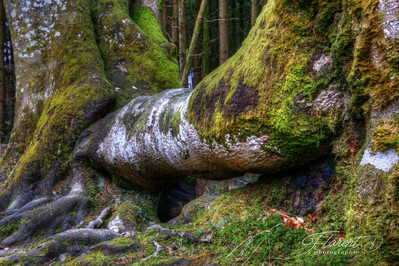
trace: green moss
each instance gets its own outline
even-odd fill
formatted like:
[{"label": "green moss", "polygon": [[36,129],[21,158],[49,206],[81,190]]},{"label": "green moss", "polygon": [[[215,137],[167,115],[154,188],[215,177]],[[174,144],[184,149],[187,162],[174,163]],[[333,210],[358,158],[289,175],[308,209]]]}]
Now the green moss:
[{"label": "green moss", "polygon": [[9,223],[9,224],[5,226],[1,226],[0,229],[0,239],[4,239],[9,236],[13,234],[19,227],[19,224],[17,223]]},{"label": "green moss", "polygon": [[0,265],[3,266],[11,266],[15,264],[10,261],[11,260],[5,259],[0,259]]},{"label": "green moss", "polygon": [[122,246],[129,246],[137,241],[131,238],[125,237],[118,237],[120,238],[116,238],[108,242],[114,244],[119,247]]},{"label": "green moss", "polygon": [[397,115],[396,115],[380,123],[375,130],[373,134],[373,138],[374,146],[375,150],[384,151],[394,148],[395,149],[399,152],[399,116]]},{"label": "green moss", "polygon": [[[306,98],[308,102],[312,101],[320,90],[325,88],[334,81],[333,73],[316,76],[310,73],[313,57],[320,49],[320,40],[327,40],[326,32],[314,33],[315,18],[311,11],[301,8],[299,10],[293,9],[294,5],[288,1],[269,1],[247,38],[238,52],[220,67],[205,78],[194,91],[189,104],[188,115],[189,121],[194,124],[202,137],[208,140],[211,138],[223,143],[226,134],[235,135],[241,140],[245,140],[248,136],[268,133],[271,137],[271,146],[276,146],[283,149],[283,154],[288,158],[294,157],[304,151],[318,148],[320,144],[332,136],[338,121],[336,112],[323,114],[317,113],[312,115],[297,113],[293,108],[298,93],[302,93]],[[320,26],[325,28],[341,5],[320,8],[320,16],[316,18]],[[241,101],[240,105],[235,103]]]},{"label": "green moss", "polygon": [[163,36],[162,31],[153,11],[147,7],[135,7],[133,10],[133,22],[129,15],[129,0],[123,0],[115,1],[107,0],[103,0],[94,4],[94,16],[98,21],[96,27],[99,38],[99,46],[106,65],[107,75],[114,87],[121,88],[117,92],[117,103],[116,108],[121,107],[137,96],[154,94],[166,89],[178,87],[179,81],[178,67],[176,57],[172,56],[173,45],[169,45]]},{"label": "green moss", "polygon": [[98,252],[90,254],[81,256],[74,260],[74,261],[66,263],[66,265],[112,265],[116,257],[112,256],[107,256],[99,252]]},{"label": "green moss", "polygon": [[[67,16],[63,17],[69,23],[60,23],[57,29],[64,34],[64,39],[54,41],[47,54],[48,60],[56,62],[54,70],[51,74],[53,76],[54,88],[57,88],[45,103],[39,119],[31,119],[27,122],[31,123],[35,129],[31,136],[31,142],[26,148],[23,155],[13,173],[12,182],[8,182],[11,186],[22,183],[29,184],[36,182],[51,175],[62,176],[68,167],[67,162],[79,135],[92,121],[87,115],[93,109],[107,101],[111,100],[113,96],[104,71],[104,65],[97,46],[90,10],[90,5],[85,1],[78,1],[74,7],[76,10],[69,13],[71,17]],[[13,131],[16,139],[20,133],[25,133],[27,129],[18,129]],[[32,83],[30,89],[37,89],[38,84]],[[97,75],[97,79],[89,79],[93,74]],[[21,127],[25,126],[32,128],[24,123]],[[62,40],[68,40],[65,44]],[[80,38],[75,37],[80,34]]]},{"label": "green moss", "polygon": [[180,129],[179,127],[181,120],[181,114],[179,110],[173,117],[172,120],[172,125],[174,130],[175,135],[179,133]]},{"label": "green moss", "polygon": [[168,43],[162,32],[161,26],[155,15],[154,11],[150,8],[145,6],[136,6],[132,11],[132,16],[131,14],[132,19],[151,40],[156,43],[160,45],[164,45]]},{"label": "green moss", "polygon": [[134,229],[135,230],[143,229],[146,225],[148,221],[148,215],[147,213],[143,211],[143,209],[136,205],[130,202],[123,202],[118,208],[116,214],[115,212],[109,220],[111,221],[116,218],[118,214],[120,219],[128,223],[128,226]]}]

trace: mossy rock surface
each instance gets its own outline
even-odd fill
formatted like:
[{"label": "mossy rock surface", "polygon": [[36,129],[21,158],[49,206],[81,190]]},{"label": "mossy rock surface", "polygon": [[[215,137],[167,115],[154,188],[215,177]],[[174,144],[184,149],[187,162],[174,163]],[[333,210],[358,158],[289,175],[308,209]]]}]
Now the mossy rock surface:
[{"label": "mossy rock surface", "polygon": [[206,195],[201,197],[200,197],[186,204],[183,208],[180,215],[168,222],[168,224],[185,224],[190,223],[198,217],[200,213],[204,211],[211,206],[213,202],[217,199],[217,196],[212,196]]}]

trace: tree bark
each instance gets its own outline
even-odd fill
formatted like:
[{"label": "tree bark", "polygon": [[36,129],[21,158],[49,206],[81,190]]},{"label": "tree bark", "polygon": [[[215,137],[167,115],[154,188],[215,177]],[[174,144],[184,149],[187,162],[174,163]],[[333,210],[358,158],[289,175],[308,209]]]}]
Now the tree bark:
[{"label": "tree bark", "polygon": [[186,5],[185,0],[179,0],[179,61],[180,73],[183,73],[187,55],[187,41],[186,20]]},{"label": "tree bark", "polygon": [[227,0],[219,0],[219,37],[220,35],[219,50],[220,56],[219,60],[219,64],[221,65],[228,59],[229,55],[228,46],[229,46],[228,37],[228,25],[227,20],[228,16],[227,7]]},{"label": "tree bark", "polygon": [[[200,26],[200,31],[199,44],[196,45],[196,48],[194,52],[195,55],[193,61],[193,75],[194,73],[193,82],[193,88],[195,88],[197,84],[201,81],[202,77],[201,74],[201,62],[203,57],[202,52],[202,45],[203,39],[202,41],[203,34],[201,34],[203,29],[203,22]],[[201,0],[195,0],[195,17],[197,17],[200,9],[201,4]],[[201,20],[204,21],[204,19]],[[207,6],[208,8],[208,3]]]},{"label": "tree bark", "polygon": [[5,30],[6,16],[3,1],[0,1],[0,143],[4,143],[6,132],[6,124],[5,126],[6,118],[6,82],[5,73],[6,69],[5,66],[4,53],[5,45],[4,47],[6,33]]},{"label": "tree bark", "polygon": [[179,38],[179,0],[173,0],[173,7],[172,26],[172,43],[174,43],[178,48]]},{"label": "tree bark", "polygon": [[[122,105],[138,95],[147,95],[161,91],[164,87],[178,87],[178,68],[165,43],[160,27],[158,28],[159,34],[155,34],[154,28],[147,30],[141,22],[142,14],[148,19],[152,15],[157,25],[159,25],[152,10],[147,7],[137,6],[135,18],[138,24],[134,23],[129,16],[128,1],[124,5],[114,4],[112,0],[99,2],[93,8],[90,1],[83,0],[63,3],[46,2],[40,11],[27,3],[17,4],[11,1],[5,2],[10,23],[16,62],[17,85],[16,118],[10,142],[4,159],[1,163],[2,179],[9,179],[0,186],[0,209],[6,208],[17,195],[25,195],[12,208],[17,208],[50,189],[67,174],[70,167],[70,157],[77,139],[82,131],[114,108]],[[32,23],[42,17],[39,12],[46,12],[51,15],[40,23]],[[122,23],[111,18],[116,14],[122,18]],[[27,35],[21,25],[30,30]],[[42,34],[42,26],[47,30]]]},{"label": "tree bark", "polygon": [[208,3],[206,0],[202,0],[200,8],[198,14],[193,32],[193,34],[189,49],[184,66],[184,68],[181,77],[181,86],[183,87],[187,87],[188,83],[188,77],[192,66],[193,60],[193,55],[198,43],[200,36],[201,27],[202,25],[204,12]]},{"label": "tree bark", "polygon": [[251,26],[254,26],[255,25],[258,14],[257,7],[257,2],[259,1],[255,0],[251,0]]},{"label": "tree bark", "polygon": [[167,31],[168,25],[168,13],[169,1],[167,0],[163,0],[162,3],[161,23],[162,29],[165,36],[167,36],[168,30]]},{"label": "tree bark", "polygon": [[208,4],[206,8],[204,13],[203,28],[203,48],[202,46],[203,53],[202,72],[202,76],[205,76],[209,74],[210,70],[210,34],[209,23],[208,21],[210,17],[210,5],[208,1]]}]

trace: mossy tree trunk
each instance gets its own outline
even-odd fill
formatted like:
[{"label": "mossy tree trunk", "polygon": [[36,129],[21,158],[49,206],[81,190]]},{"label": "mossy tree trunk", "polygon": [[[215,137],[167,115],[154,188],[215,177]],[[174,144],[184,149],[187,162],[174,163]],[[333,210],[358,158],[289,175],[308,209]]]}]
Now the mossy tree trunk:
[{"label": "mossy tree trunk", "polygon": [[[112,177],[127,179],[139,186],[154,189],[178,180],[190,174],[212,179],[225,179],[245,172],[271,173],[302,165],[332,150],[342,164],[339,174],[349,184],[342,194],[351,198],[345,204],[348,225],[356,228],[356,219],[362,220],[361,227],[383,234],[391,242],[397,240],[398,202],[397,198],[398,170],[398,83],[398,26],[399,6],[393,2],[373,0],[367,3],[348,1],[268,1],[241,49],[218,69],[204,78],[194,91],[183,89],[167,90],[151,96],[146,95],[178,85],[177,63],[167,56],[171,53],[162,35],[158,21],[149,8],[138,6],[131,11],[133,20],[129,16],[129,1],[111,0],[93,3],[83,0],[61,4],[53,3],[35,8],[8,0],[6,5],[16,49],[18,90],[17,117],[10,146],[2,165],[9,178],[1,184],[0,209],[16,210],[31,200],[46,196],[55,183],[71,173],[69,193],[57,203],[70,209],[84,205],[85,179],[85,161],[104,167]],[[13,245],[38,227],[26,226],[8,238],[4,244]],[[108,115],[92,126],[88,127],[114,107],[115,100],[122,108]],[[385,218],[382,222],[365,208],[373,208]],[[39,14],[44,11],[52,15],[44,22]],[[375,202],[383,204],[383,209],[375,208]],[[376,175],[367,179],[366,170]],[[366,140],[360,138],[366,131]],[[379,225],[371,228],[374,221]]]},{"label": "mossy tree trunk", "polygon": [[154,11],[159,5],[149,7],[138,2],[133,6],[129,0],[93,2],[82,0],[81,1],[47,2],[39,4],[35,2],[16,3],[12,1],[5,1],[13,41],[16,65],[17,87],[16,118],[9,146],[5,156],[1,163],[2,178],[7,180],[1,183],[0,192],[0,209],[20,207],[32,200],[47,193],[58,182],[63,180],[69,175],[71,163],[71,155],[78,137],[83,130],[109,112],[123,105],[139,95],[150,95],[171,87],[177,87],[179,83],[177,63],[174,54],[174,48],[164,37]]}]

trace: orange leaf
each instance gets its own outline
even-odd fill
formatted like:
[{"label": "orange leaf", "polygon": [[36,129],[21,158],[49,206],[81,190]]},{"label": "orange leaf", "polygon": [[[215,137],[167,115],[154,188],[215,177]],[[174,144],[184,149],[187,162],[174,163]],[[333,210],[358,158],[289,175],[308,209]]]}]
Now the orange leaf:
[{"label": "orange leaf", "polygon": [[308,214],[307,217],[310,218],[310,219],[313,223],[317,218],[316,217],[316,213],[312,214]]},{"label": "orange leaf", "polygon": [[290,217],[287,213],[280,211],[279,210],[280,215],[284,217],[290,218]]}]

